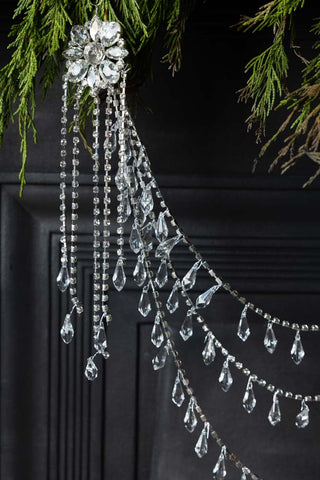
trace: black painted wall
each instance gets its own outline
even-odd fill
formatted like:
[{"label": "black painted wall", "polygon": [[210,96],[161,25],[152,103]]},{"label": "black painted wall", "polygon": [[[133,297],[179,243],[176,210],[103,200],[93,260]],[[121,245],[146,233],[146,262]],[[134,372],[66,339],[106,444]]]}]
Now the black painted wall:
[{"label": "black painted wall", "polygon": [[[114,320],[110,334],[111,357],[103,367],[98,380],[90,385],[83,376],[84,363],[89,351],[89,308],[78,325],[76,341],[67,348],[59,339],[60,324],[67,310],[66,297],[57,292],[55,281],[59,263],[58,240],[58,174],[60,87],[59,81],[37,112],[39,139],[38,146],[30,146],[28,183],[22,200],[18,198],[17,174],[20,160],[16,125],[9,128],[0,155],[1,203],[1,477],[5,480],[182,480],[209,478],[219,450],[211,443],[208,457],[199,461],[193,451],[199,431],[190,436],[183,426],[184,406],[179,411],[169,400],[175,371],[171,363],[161,373],[154,373],[150,364],[155,351],[149,340],[152,318],[142,319],[136,309],[139,294],[131,281],[124,292],[110,294]],[[153,80],[141,90],[142,98],[152,113],[140,108],[137,118],[139,129],[168,203],[178,221],[217,272],[244,295],[266,310],[292,322],[312,324],[319,320],[320,230],[318,221],[319,182],[304,192],[300,187],[313,165],[305,165],[285,177],[266,174],[266,163],[261,165],[255,175],[251,174],[252,162],[257,152],[253,135],[246,135],[244,123],[249,107],[237,104],[236,90],[244,84],[243,66],[269,38],[261,34],[256,41],[229,28],[244,13],[253,13],[255,2],[218,6],[213,2],[199,3],[186,32],[182,72],[173,80],[160,60],[162,51],[155,51]],[[241,406],[246,379],[233,370],[234,384],[228,394],[222,392],[217,382],[221,363],[219,355],[213,367],[205,368],[200,360],[203,340],[200,330],[196,329],[194,337],[186,344],[178,340],[178,346],[200,403],[215,427],[233,451],[266,480],[319,478],[319,406],[311,405],[311,426],[300,432],[293,424],[300,404],[287,400],[281,401],[283,421],[273,429],[266,420],[273,395],[256,386],[257,407],[249,417]],[[244,345],[235,336],[241,308],[227,295],[218,293],[213,306],[207,313],[208,321],[226,347],[254,371],[272,383],[297,392],[318,394],[318,334],[303,335],[306,357],[298,368],[289,356],[294,334],[286,329],[276,329],[279,345],[272,358],[262,346],[265,323],[251,313],[249,318],[253,334]],[[91,292],[90,175],[83,175],[82,187],[79,284],[82,297],[89,307]],[[309,7],[297,28],[305,52],[309,52],[314,39],[306,35],[308,22],[313,13]],[[13,2],[3,2],[7,9],[1,20],[1,63],[5,63],[6,36]],[[179,253],[177,268],[182,275],[192,263],[190,255]],[[173,330],[177,332],[184,315],[184,310],[170,318]],[[84,153],[82,172],[90,174],[90,159]],[[203,291],[209,284],[204,274],[195,291]],[[227,478],[238,480],[241,474],[230,466]],[[128,251],[127,272],[133,269],[134,256]],[[166,286],[163,298],[170,292]]]}]

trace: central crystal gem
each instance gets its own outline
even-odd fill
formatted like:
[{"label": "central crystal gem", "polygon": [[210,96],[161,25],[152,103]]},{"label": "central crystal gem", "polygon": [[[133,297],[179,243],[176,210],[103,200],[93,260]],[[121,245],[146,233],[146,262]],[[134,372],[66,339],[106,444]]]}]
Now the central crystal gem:
[{"label": "central crystal gem", "polygon": [[101,63],[104,57],[104,49],[101,45],[94,43],[90,43],[84,47],[84,56],[87,62],[93,65],[97,65]]}]

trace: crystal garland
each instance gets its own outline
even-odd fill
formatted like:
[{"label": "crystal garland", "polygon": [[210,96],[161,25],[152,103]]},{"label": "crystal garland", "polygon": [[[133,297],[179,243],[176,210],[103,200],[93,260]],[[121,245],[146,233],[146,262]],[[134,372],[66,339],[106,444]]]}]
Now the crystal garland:
[{"label": "crystal garland", "polygon": [[[268,417],[270,424],[274,426],[281,421],[280,396],[302,402],[294,424],[299,428],[305,428],[309,422],[309,402],[320,402],[320,394],[314,395],[292,393],[268,383],[238,361],[222,344],[199,312],[208,306],[218,290],[223,289],[242,304],[242,309],[236,335],[244,342],[249,338],[250,329],[247,317],[249,309],[267,321],[264,345],[269,353],[273,353],[278,343],[272,326],[279,325],[296,331],[291,353],[294,362],[299,365],[305,354],[301,339],[300,331],[318,332],[320,326],[291,324],[273,317],[242,297],[218,277],[177,224],[166,203],[151,170],[146,151],[140,140],[126,106],[126,69],[124,59],[128,53],[120,36],[120,26],[114,22],[103,22],[96,16],[84,26],[74,26],[71,31],[71,40],[65,52],[67,71],[63,78],[62,113],[61,122],[60,198],[61,266],[57,279],[58,286],[63,293],[70,287],[71,310],[65,317],[61,330],[61,337],[65,343],[70,343],[74,335],[72,316],[74,310],[81,315],[83,308],[77,296],[77,246],[79,181],[79,102],[85,88],[89,88],[94,103],[92,156],[93,164],[92,188],[93,194],[93,292],[92,341],[94,352],[87,360],[85,375],[90,381],[98,377],[97,355],[108,358],[107,343],[107,328],[112,319],[108,304],[110,245],[110,175],[112,155],[118,147],[119,163],[114,180],[117,190],[117,258],[112,280],[115,290],[122,291],[126,282],[124,247],[124,225],[132,215],[132,225],[129,241],[130,248],[138,257],[133,273],[133,279],[142,290],[137,309],[145,318],[152,310],[152,298],[156,312],[150,340],[158,351],[152,362],[155,371],[163,368],[169,355],[173,357],[177,372],[172,393],[172,401],[179,407],[184,403],[186,393],[189,399],[184,421],[187,430],[192,433],[198,424],[197,413],[203,425],[194,451],[200,458],[207,453],[209,436],[222,448],[213,471],[214,480],[222,480],[226,475],[226,460],[232,461],[242,472],[241,480],[250,477],[255,480],[260,478],[244,465],[228,449],[203,412],[192,390],[171,336],[159,296],[159,290],[172,278],[174,283],[166,303],[166,308],[170,314],[179,308],[181,296],[184,300],[188,309],[179,333],[185,342],[193,335],[194,318],[205,334],[202,356],[204,364],[208,366],[215,360],[217,348],[224,359],[218,381],[223,391],[229,391],[233,382],[230,366],[234,366],[248,378],[242,402],[244,409],[250,414],[256,406],[254,383],[262,386],[274,395]],[[69,270],[66,203],[67,133],[67,108],[68,82],[77,84],[74,100],[71,183],[70,262],[70,276]],[[195,262],[182,278],[177,275],[171,255],[177,244],[184,244],[194,256]],[[205,292],[192,299],[192,290],[196,284],[198,271],[204,268],[215,281]],[[102,89],[106,91],[106,100],[104,116],[105,136],[103,145],[104,163],[100,156],[100,100],[99,93]],[[150,255],[153,249],[159,264],[155,273]],[[100,204],[101,183],[103,187],[102,212]],[[102,163],[104,167],[103,179],[100,172]],[[154,236],[158,243],[154,249]]]}]

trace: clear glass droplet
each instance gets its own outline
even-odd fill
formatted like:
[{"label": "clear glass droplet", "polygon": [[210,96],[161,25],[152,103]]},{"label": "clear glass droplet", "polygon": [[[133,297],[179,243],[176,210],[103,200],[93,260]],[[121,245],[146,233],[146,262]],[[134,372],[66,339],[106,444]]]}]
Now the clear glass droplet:
[{"label": "clear glass droplet", "polygon": [[110,354],[107,350],[107,340],[106,333],[103,321],[103,319],[100,320],[100,325],[94,339],[94,346],[97,351],[106,359],[109,358]]},{"label": "clear glass droplet", "polygon": [[98,369],[96,365],[93,360],[93,357],[89,357],[87,360],[87,363],[85,371],[85,375],[88,380],[92,381],[96,379],[98,375]]},{"label": "clear glass droplet", "polygon": [[165,216],[164,212],[160,212],[155,226],[155,235],[157,239],[160,243],[166,240],[168,235],[168,228],[166,223]]},{"label": "clear glass droplet", "polygon": [[194,399],[195,398],[191,397],[185,414],[184,421],[185,428],[191,433],[195,430],[196,427],[198,422],[194,409],[195,409],[195,404]]},{"label": "clear glass droplet", "polygon": [[153,226],[151,222],[149,222],[141,231],[142,238],[144,243],[144,247],[147,252],[151,251],[153,247]]},{"label": "clear glass droplet", "polygon": [[188,340],[193,334],[193,313],[190,309],[187,313],[185,318],[182,324],[179,332],[184,341]]},{"label": "clear glass droplet", "polygon": [[182,405],[185,399],[185,396],[180,376],[180,372],[178,370],[177,374],[172,392],[172,402],[176,404],[179,408]]},{"label": "clear glass droplet", "polygon": [[216,353],[215,351],[214,338],[212,332],[208,332],[208,333],[205,338],[205,346],[202,352],[203,361],[207,366],[214,361]]},{"label": "clear glass droplet", "polygon": [[126,277],[123,266],[123,260],[122,258],[118,258],[114,272],[112,279],[115,287],[118,291],[122,290],[126,282]]},{"label": "clear glass droplet", "polygon": [[138,228],[135,222],[132,227],[130,236],[129,240],[129,244],[132,251],[137,254],[141,250],[142,246],[142,242],[139,229]]},{"label": "clear glass droplet", "polygon": [[195,284],[196,280],[197,272],[201,264],[201,260],[200,260],[193,265],[183,278],[181,283],[184,290],[189,290],[193,288]]},{"label": "clear glass droplet", "polygon": [[303,399],[301,403],[301,408],[300,412],[296,417],[295,425],[299,428],[305,428],[309,423],[309,408],[304,399]]},{"label": "clear glass droplet", "polygon": [[111,127],[111,136],[109,139],[109,144],[110,152],[112,153],[116,150],[117,144],[117,131],[118,127],[117,122],[114,122],[112,126]]},{"label": "clear glass droplet", "polygon": [[241,480],[248,480],[247,475],[250,475],[250,471],[247,467],[243,467],[242,470]]},{"label": "clear glass droplet", "polygon": [[158,370],[163,368],[166,362],[169,352],[169,348],[168,343],[164,344],[163,344],[155,357],[154,357],[152,361],[153,367],[154,370]]},{"label": "clear glass droplet", "polygon": [[70,314],[67,314],[65,317],[63,324],[61,328],[60,333],[61,337],[64,342],[64,343],[69,344],[72,340],[74,336],[74,330],[73,326],[71,322],[71,318]]},{"label": "clear glass droplet", "polygon": [[225,458],[226,450],[225,446],[223,446],[217,462],[213,470],[213,479],[216,480],[223,480],[226,476],[227,475],[225,463]]},{"label": "clear glass droplet", "polygon": [[196,308],[204,308],[208,306],[211,301],[213,296],[220,287],[221,285],[219,284],[217,285],[215,285],[200,295],[196,300]]},{"label": "clear glass droplet", "polygon": [[240,320],[239,322],[237,335],[242,341],[246,341],[250,334],[250,330],[247,318],[247,315],[248,305],[245,305],[241,314]]},{"label": "clear glass droplet", "polygon": [[166,306],[168,310],[171,314],[174,313],[179,306],[179,296],[177,283],[176,282],[167,300],[166,305]]},{"label": "clear glass droplet", "polygon": [[223,391],[228,392],[233,382],[233,380],[229,367],[229,362],[228,358],[224,361],[223,365],[219,378],[219,382]]},{"label": "clear glass droplet", "polygon": [[133,165],[128,165],[127,168],[127,176],[128,186],[132,194],[135,194],[138,189],[138,182]]},{"label": "clear glass droplet", "polygon": [[168,279],[167,263],[166,258],[163,258],[157,271],[155,279],[155,282],[159,288],[161,288],[167,283]]},{"label": "clear glass droplet", "polygon": [[148,292],[149,288],[148,286],[144,286],[142,291],[139,302],[138,306],[138,310],[141,314],[142,316],[146,317],[149,313],[151,310],[151,306],[149,294]]},{"label": "clear glass droplet", "polygon": [[305,352],[302,343],[299,329],[296,333],[294,341],[292,347],[291,352],[291,356],[293,360],[297,365],[300,364],[305,355]]},{"label": "clear glass droplet", "polygon": [[161,324],[161,316],[160,312],[158,312],[155,318],[152,331],[151,334],[151,342],[158,348],[160,347],[164,340],[164,336]]},{"label": "clear glass droplet", "polygon": [[209,423],[205,422],[204,426],[201,432],[197,442],[195,446],[195,452],[199,458],[201,458],[208,453],[208,447],[209,427]]},{"label": "clear glass droplet", "polygon": [[249,377],[249,378],[246,389],[243,399],[243,406],[247,413],[251,413],[255,407],[256,405],[256,400],[253,389],[253,383],[251,377]]},{"label": "clear glass droplet", "polygon": [[177,236],[171,238],[164,241],[160,243],[156,249],[155,254],[155,258],[168,257],[170,254],[172,249],[179,243],[181,239],[181,235],[177,235]]},{"label": "clear glass droplet", "polygon": [[66,265],[64,263],[61,267],[56,280],[57,281],[57,285],[59,289],[61,292],[65,292],[68,287],[70,283],[70,279],[68,269]]},{"label": "clear glass droplet", "polygon": [[152,194],[151,187],[150,185],[147,185],[144,189],[141,195],[139,202],[143,211],[146,216],[153,210],[153,206],[154,206]]},{"label": "clear glass droplet", "polygon": [[264,345],[267,350],[270,354],[273,354],[276,348],[278,342],[275,335],[272,324],[270,321],[267,326],[267,327],[264,339]]},{"label": "clear glass droplet", "polygon": [[269,412],[268,419],[271,425],[274,426],[281,421],[281,414],[279,402],[278,397],[278,391],[276,391],[273,396],[273,401],[272,406]]},{"label": "clear glass droplet", "polygon": [[141,256],[139,256],[137,260],[137,262],[133,272],[133,276],[134,280],[138,286],[142,286],[144,283],[146,279],[147,275],[145,267],[144,262]]}]

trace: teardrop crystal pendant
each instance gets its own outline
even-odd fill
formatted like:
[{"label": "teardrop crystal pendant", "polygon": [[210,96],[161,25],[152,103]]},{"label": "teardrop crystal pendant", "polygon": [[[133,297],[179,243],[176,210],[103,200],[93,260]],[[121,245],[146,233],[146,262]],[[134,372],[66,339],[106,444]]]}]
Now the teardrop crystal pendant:
[{"label": "teardrop crystal pendant", "polygon": [[133,278],[136,283],[138,286],[142,286],[146,280],[147,274],[145,267],[144,262],[141,256],[139,256],[137,260],[137,262],[133,272]]},{"label": "teardrop crystal pendant", "polygon": [[273,403],[271,408],[269,412],[268,419],[271,425],[274,426],[281,421],[281,414],[279,402],[278,397],[278,391],[276,391],[273,396]]},{"label": "teardrop crystal pendant", "polygon": [[270,354],[273,354],[276,348],[278,341],[276,338],[273,328],[272,324],[270,321],[267,326],[267,327],[264,339],[264,345],[267,350]]},{"label": "teardrop crystal pendant", "polygon": [[169,353],[169,348],[168,343],[164,344],[162,346],[155,357],[152,359],[153,369],[156,370],[162,369],[164,366]]},{"label": "teardrop crystal pendant", "polygon": [[157,271],[155,279],[155,282],[159,288],[161,288],[167,283],[168,279],[167,262],[166,258],[162,258],[161,261],[160,265]]},{"label": "teardrop crystal pendant", "polygon": [[122,258],[118,258],[114,272],[112,279],[115,287],[118,291],[122,290],[126,282],[126,277],[123,266],[123,260]]},{"label": "teardrop crystal pendant", "polygon": [[87,363],[85,371],[85,375],[88,380],[92,381],[96,379],[98,375],[98,369],[93,360],[93,357],[89,357],[87,360]]},{"label": "teardrop crystal pendant", "polygon": [[196,280],[197,272],[201,264],[201,260],[200,260],[194,264],[186,274],[183,278],[181,283],[184,290],[189,290],[193,288],[195,284]]},{"label": "teardrop crystal pendant", "polygon": [[160,243],[166,240],[168,235],[168,229],[165,218],[165,213],[160,211],[157,221],[155,225],[155,235],[159,243]]},{"label": "teardrop crystal pendant", "polygon": [[142,316],[146,317],[149,313],[151,310],[151,305],[148,290],[149,290],[149,286],[145,286],[142,291],[139,302],[138,306],[138,310],[141,314]]},{"label": "teardrop crystal pendant", "polygon": [[156,249],[155,254],[155,258],[168,257],[170,254],[172,249],[179,243],[181,239],[181,235],[177,235],[177,236],[171,238],[160,243]]},{"label": "teardrop crystal pendant", "polygon": [[245,305],[241,314],[240,320],[239,322],[237,335],[242,341],[246,341],[250,334],[250,330],[247,318],[247,315],[248,305]]},{"label": "teardrop crystal pendant", "polygon": [[226,476],[227,475],[225,463],[226,450],[226,446],[223,446],[217,462],[213,470],[213,479],[216,480],[223,480]]},{"label": "teardrop crystal pendant", "polygon": [[194,410],[195,408],[195,402],[193,397],[191,397],[185,414],[184,421],[185,428],[191,433],[194,431],[197,425],[198,421]]},{"label": "teardrop crystal pendant", "polygon": [[203,360],[206,366],[207,366],[213,362],[215,358],[216,353],[215,351],[214,338],[212,332],[208,332],[205,338],[205,346],[202,352],[202,354]]},{"label": "teardrop crystal pendant", "polygon": [[72,340],[74,336],[74,330],[73,326],[71,322],[71,318],[70,314],[67,314],[65,317],[60,333],[61,337],[64,342],[64,343],[69,344]]},{"label": "teardrop crystal pendant", "polygon": [[291,352],[291,356],[293,360],[297,365],[300,364],[305,355],[304,349],[302,344],[299,329],[296,333],[294,341],[292,347]]},{"label": "teardrop crystal pendant", "polygon": [[196,308],[204,308],[208,306],[211,301],[213,296],[220,287],[221,285],[219,284],[217,285],[215,285],[200,295],[196,300]]},{"label": "teardrop crystal pendant", "polygon": [[295,425],[299,428],[305,428],[309,423],[309,408],[304,399],[303,399],[301,403],[301,408],[300,412],[296,417]]},{"label": "teardrop crystal pendant", "polygon": [[97,351],[106,359],[109,358],[110,354],[107,350],[107,339],[104,325],[102,320],[101,319],[100,324],[100,325],[94,339],[94,346]]},{"label": "teardrop crystal pendant", "polygon": [[158,348],[160,347],[164,340],[164,336],[163,331],[161,325],[161,316],[160,312],[158,312],[155,318],[151,334],[151,342]]},{"label": "teardrop crystal pendant", "polygon": [[243,467],[242,470],[241,480],[248,480],[250,479],[246,476],[249,475],[250,475],[250,471],[247,467]]},{"label": "teardrop crystal pendant", "polygon": [[249,377],[245,393],[243,399],[243,406],[247,413],[251,413],[255,407],[256,405],[256,400],[253,389],[253,384],[252,379],[253,378]]},{"label": "teardrop crystal pendant", "polygon": [[139,202],[143,211],[146,216],[152,211],[154,203],[153,204],[153,199],[150,185],[147,185],[144,189],[142,193],[140,198],[140,202]]},{"label": "teardrop crystal pendant", "polygon": [[58,274],[56,281],[57,281],[57,285],[59,289],[61,292],[65,292],[68,287],[70,283],[70,279],[68,269],[66,265],[64,264],[63,264]]},{"label": "teardrop crystal pendant", "polygon": [[172,392],[172,402],[176,404],[179,408],[182,405],[185,399],[185,396],[181,381],[180,374],[179,370],[178,370],[174,385]]},{"label": "teardrop crystal pendant", "polygon": [[168,310],[171,314],[175,312],[179,306],[179,299],[178,286],[176,282],[167,300],[166,305],[166,306]]},{"label": "teardrop crystal pendant", "polygon": [[148,252],[152,250],[153,246],[153,226],[151,222],[149,222],[142,230],[141,232],[144,244],[145,250]]},{"label": "teardrop crystal pendant", "polygon": [[223,391],[228,392],[233,382],[233,380],[229,367],[229,360],[228,358],[224,361],[223,365],[219,378],[219,382]]},{"label": "teardrop crystal pendant", "polygon": [[184,341],[188,340],[193,334],[193,322],[192,317],[193,319],[193,314],[192,310],[189,310],[187,313],[185,318],[182,324],[179,332]]},{"label": "teardrop crystal pendant", "polygon": [[199,458],[201,458],[208,453],[208,444],[209,430],[210,426],[208,422],[205,422],[204,426],[201,432],[197,442],[195,446],[195,452]]},{"label": "teardrop crystal pendant", "polygon": [[129,240],[129,244],[132,251],[137,254],[141,250],[142,246],[142,242],[139,230],[135,222],[132,227],[132,228]]}]

